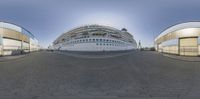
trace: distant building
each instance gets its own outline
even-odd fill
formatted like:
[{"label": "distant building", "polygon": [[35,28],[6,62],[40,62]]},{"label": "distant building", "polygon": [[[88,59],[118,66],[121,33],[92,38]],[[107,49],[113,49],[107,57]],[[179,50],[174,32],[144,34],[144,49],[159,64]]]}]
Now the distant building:
[{"label": "distant building", "polygon": [[10,23],[4,22],[0,22],[0,54],[1,56],[6,55],[14,55],[18,54],[31,52],[33,51],[37,51],[39,47],[38,42],[38,41],[33,34],[28,31],[25,29],[21,27]]},{"label": "distant building", "polygon": [[111,27],[98,25],[87,25],[89,26],[85,26],[74,29],[63,34],[59,37],[53,42],[53,47],[55,50],[80,51],[112,51],[131,50],[136,49],[137,47],[136,41],[134,40],[132,35],[126,31],[128,30],[124,28],[121,30],[116,29]]},{"label": "distant building", "polygon": [[184,23],[173,26],[167,29],[158,36],[155,40],[155,47],[158,52],[160,52],[174,54],[188,56],[196,56],[200,55],[200,37],[199,39],[200,33],[200,22],[186,22],[188,23]]}]

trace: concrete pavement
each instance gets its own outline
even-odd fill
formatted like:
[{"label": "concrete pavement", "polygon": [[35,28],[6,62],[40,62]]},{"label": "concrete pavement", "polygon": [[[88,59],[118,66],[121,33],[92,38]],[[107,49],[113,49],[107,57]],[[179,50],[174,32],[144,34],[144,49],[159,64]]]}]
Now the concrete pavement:
[{"label": "concrete pavement", "polygon": [[66,98],[73,99],[123,99],[179,99],[198,98],[200,95],[200,62],[191,62],[176,60],[161,55],[155,52],[130,52],[130,53],[114,57],[100,58],[81,58],[65,55],[48,52],[39,52],[37,53],[33,53],[24,58],[21,58],[14,60],[4,62],[0,62],[0,98],[3,99],[46,99],[68,99]]}]

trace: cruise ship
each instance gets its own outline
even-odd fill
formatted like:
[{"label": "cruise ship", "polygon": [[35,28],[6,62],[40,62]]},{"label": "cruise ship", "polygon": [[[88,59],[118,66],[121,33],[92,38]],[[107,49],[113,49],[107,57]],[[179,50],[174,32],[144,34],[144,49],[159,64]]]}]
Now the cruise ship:
[{"label": "cruise ship", "polygon": [[127,33],[127,29],[124,28],[120,30],[117,29],[112,27],[99,25],[87,25],[85,26],[79,27],[71,30],[65,33],[64,33],[56,39],[53,43],[53,48],[54,50],[67,51],[116,51],[133,50],[137,48],[137,44],[132,35],[128,32]]}]

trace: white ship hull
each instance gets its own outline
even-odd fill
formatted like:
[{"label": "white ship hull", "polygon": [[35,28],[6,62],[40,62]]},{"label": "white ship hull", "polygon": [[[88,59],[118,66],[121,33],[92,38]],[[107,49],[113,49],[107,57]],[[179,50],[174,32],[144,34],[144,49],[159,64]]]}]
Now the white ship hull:
[{"label": "white ship hull", "polygon": [[[86,42],[70,44],[68,43],[64,44],[66,43],[56,46],[55,50],[56,48],[56,50],[69,51],[119,51],[128,50],[132,50],[136,49],[137,45],[136,47],[136,42],[133,46],[133,43],[129,43],[121,41],[122,42],[124,43],[120,43],[104,42]],[[96,38],[90,38],[93,39],[98,39]],[[119,40],[114,40],[117,41],[119,42]],[[108,40],[112,40],[114,39],[110,39]]]}]

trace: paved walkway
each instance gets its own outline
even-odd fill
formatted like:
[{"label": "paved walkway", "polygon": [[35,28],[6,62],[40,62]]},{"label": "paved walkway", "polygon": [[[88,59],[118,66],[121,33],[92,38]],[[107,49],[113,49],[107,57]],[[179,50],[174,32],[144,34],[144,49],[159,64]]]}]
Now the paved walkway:
[{"label": "paved walkway", "polygon": [[200,62],[200,57],[196,57],[182,56],[175,55],[167,54],[163,54],[162,52],[163,55],[168,57],[171,58],[184,61],[195,62]]}]

